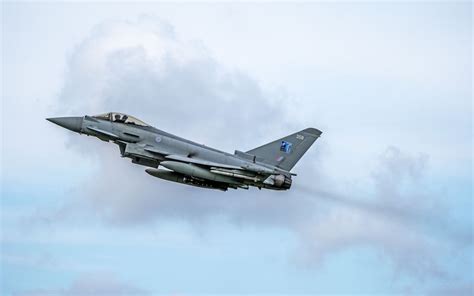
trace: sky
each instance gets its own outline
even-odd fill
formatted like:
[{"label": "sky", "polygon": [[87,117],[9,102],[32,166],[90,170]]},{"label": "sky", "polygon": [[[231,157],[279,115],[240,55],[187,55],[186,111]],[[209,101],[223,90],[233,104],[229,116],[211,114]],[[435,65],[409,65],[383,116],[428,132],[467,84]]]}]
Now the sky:
[{"label": "sky", "polygon": [[[1,129],[0,294],[5,295],[331,294],[413,294],[467,295],[474,294],[473,200],[472,59],[472,2],[411,2],[375,2],[258,3],[36,3],[2,2]],[[48,117],[93,115],[111,111],[127,112],[160,129],[231,153],[235,150],[245,151],[310,126],[324,132],[293,170],[297,174],[289,191],[279,192],[253,189],[222,192],[190,187],[153,178],[121,156],[116,146],[64,130],[44,120]]]}]

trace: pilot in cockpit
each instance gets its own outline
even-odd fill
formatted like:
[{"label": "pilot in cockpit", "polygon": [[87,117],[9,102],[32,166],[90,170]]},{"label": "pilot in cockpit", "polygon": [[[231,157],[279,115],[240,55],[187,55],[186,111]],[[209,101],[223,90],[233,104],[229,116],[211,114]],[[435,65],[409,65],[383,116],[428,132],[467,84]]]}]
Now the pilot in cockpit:
[{"label": "pilot in cockpit", "polygon": [[114,122],[125,123],[128,118],[128,116],[127,115],[123,115],[122,118],[120,114],[115,114],[114,121]]},{"label": "pilot in cockpit", "polygon": [[142,121],[137,119],[132,116],[125,115],[127,114],[108,112],[110,113],[96,115],[92,117],[94,117],[99,119],[106,120],[114,122],[123,123],[132,125],[143,126],[150,126],[148,125]]}]

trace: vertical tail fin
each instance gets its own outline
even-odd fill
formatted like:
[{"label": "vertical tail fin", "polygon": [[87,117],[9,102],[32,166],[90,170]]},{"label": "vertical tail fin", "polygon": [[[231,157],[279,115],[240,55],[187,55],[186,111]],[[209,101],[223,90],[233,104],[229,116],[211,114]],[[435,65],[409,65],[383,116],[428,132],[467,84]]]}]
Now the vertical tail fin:
[{"label": "vertical tail fin", "polygon": [[322,133],[320,130],[313,128],[308,128],[301,131],[269,143],[246,152],[247,153],[256,156],[264,160],[262,162],[279,167],[285,170],[290,171],[309,148]]}]

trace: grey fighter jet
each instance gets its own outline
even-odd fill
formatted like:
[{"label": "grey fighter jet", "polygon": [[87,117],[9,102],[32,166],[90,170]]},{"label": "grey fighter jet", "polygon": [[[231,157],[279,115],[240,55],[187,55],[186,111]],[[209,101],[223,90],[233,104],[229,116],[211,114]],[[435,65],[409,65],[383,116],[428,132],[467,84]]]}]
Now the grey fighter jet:
[{"label": "grey fighter jet", "polygon": [[166,180],[199,187],[222,190],[243,188],[247,189],[251,186],[276,190],[286,190],[290,188],[292,183],[292,176],[297,176],[290,171],[309,148],[322,133],[319,129],[308,128],[269,143],[246,152],[238,151],[231,154],[193,142],[155,128],[132,116],[115,112],[92,116],[47,118],[47,120],[72,131],[96,137],[104,141],[118,144],[122,157],[131,158],[133,163],[149,167],[145,171],[152,176]]}]

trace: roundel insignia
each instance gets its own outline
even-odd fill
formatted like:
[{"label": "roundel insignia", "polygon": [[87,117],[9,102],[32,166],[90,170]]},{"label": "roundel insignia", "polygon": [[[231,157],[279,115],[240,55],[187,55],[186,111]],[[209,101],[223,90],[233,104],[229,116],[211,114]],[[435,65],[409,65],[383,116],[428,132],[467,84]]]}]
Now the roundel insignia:
[{"label": "roundel insignia", "polygon": [[155,139],[156,142],[159,143],[163,140],[162,139],[161,136],[157,136]]}]

